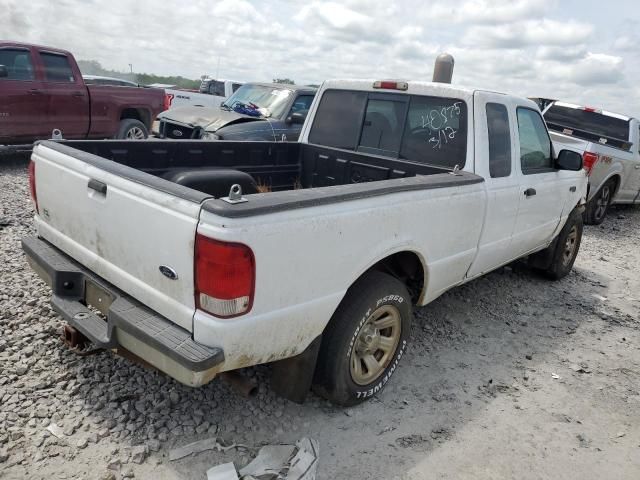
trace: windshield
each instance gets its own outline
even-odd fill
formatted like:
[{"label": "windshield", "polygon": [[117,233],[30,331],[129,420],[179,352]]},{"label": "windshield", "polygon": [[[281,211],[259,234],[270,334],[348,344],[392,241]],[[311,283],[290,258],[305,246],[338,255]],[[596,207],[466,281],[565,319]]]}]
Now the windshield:
[{"label": "windshield", "polygon": [[281,116],[285,109],[292,91],[288,89],[282,89],[273,87],[256,85],[244,85],[235,92],[231,97],[221,104],[221,108],[232,109],[237,112],[249,115],[268,117],[273,116],[277,117]]}]

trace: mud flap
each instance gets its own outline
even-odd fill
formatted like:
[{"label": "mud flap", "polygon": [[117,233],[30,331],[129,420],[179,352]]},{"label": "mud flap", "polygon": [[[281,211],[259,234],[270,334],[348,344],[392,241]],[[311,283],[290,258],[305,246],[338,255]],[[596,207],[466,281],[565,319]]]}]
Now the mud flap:
[{"label": "mud flap", "polygon": [[303,352],[296,356],[272,363],[272,368],[271,388],[276,394],[296,403],[303,403],[310,389],[314,375],[317,360],[322,338],[322,334],[314,339],[308,347]]}]

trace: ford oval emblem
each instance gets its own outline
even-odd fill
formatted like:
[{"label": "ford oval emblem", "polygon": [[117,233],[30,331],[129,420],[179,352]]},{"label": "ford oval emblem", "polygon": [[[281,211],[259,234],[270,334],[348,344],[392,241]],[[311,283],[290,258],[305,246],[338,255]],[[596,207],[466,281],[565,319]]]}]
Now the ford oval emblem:
[{"label": "ford oval emblem", "polygon": [[176,129],[172,131],[172,134],[176,137],[181,137],[183,134],[181,130]]},{"label": "ford oval emblem", "polygon": [[172,280],[176,280],[178,279],[178,275],[176,271],[172,268],[168,266],[164,265],[162,265],[158,267],[160,271],[163,275]]}]

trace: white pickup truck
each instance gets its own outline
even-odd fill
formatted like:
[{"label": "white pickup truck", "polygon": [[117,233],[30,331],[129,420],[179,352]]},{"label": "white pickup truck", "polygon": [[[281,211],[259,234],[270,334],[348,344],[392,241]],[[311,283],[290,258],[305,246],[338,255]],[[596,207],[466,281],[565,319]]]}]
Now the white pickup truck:
[{"label": "white pickup truck", "polygon": [[169,109],[180,107],[194,106],[205,107],[218,107],[224,100],[232,95],[239,88],[245,83],[229,80],[217,80],[206,77],[202,80],[199,92],[164,87],[167,96]]},{"label": "white pickup truck", "polygon": [[23,238],[23,248],[31,265],[53,289],[52,304],[77,333],[88,337],[96,346],[131,353],[183,383],[194,386],[203,385],[222,372],[274,361],[272,387],[280,394],[301,401],[311,386],[336,404],[351,405],[373,396],[385,386],[409,344],[413,305],[426,305],[449,289],[523,257],[551,278],[561,278],[571,270],[581,239],[583,206],[587,184],[580,154],[565,150],[555,156],[543,118],[534,102],[502,94],[425,82],[346,80],[325,82],[314,100],[298,142],[163,141],[143,142],[100,141],[40,142],[33,151],[29,172],[38,237]]},{"label": "white pickup truck", "polygon": [[554,143],[557,149],[571,149],[583,155],[585,169],[589,177],[589,187],[584,221],[589,224],[598,224],[603,223],[610,204],[640,204],[640,122],[634,118],[603,110],[558,101],[554,101],[547,105],[543,112]]}]

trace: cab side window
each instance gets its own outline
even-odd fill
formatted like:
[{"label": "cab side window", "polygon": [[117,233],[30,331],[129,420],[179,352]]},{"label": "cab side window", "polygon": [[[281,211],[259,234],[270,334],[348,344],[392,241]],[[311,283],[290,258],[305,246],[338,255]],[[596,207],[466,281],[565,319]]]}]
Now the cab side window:
[{"label": "cab side window", "polygon": [[72,68],[66,55],[41,52],[40,55],[45,67],[45,77],[47,81],[61,83],[74,83],[74,77]]},{"label": "cab side window", "polygon": [[490,178],[508,177],[511,173],[511,167],[512,161],[510,132],[508,112],[505,105],[497,103],[486,103],[486,111],[488,131],[489,159]]},{"label": "cab side window", "polygon": [[553,168],[553,163],[550,138],[542,118],[539,113],[528,108],[520,107],[517,111],[518,129],[520,145],[520,152],[521,166],[523,174],[533,174],[546,172]]},{"label": "cab side window", "polygon": [[18,80],[25,81],[34,80],[35,76],[30,52],[28,50],[18,49],[0,49],[0,65],[6,66],[7,72],[7,77],[0,77],[0,81],[5,80]]}]

